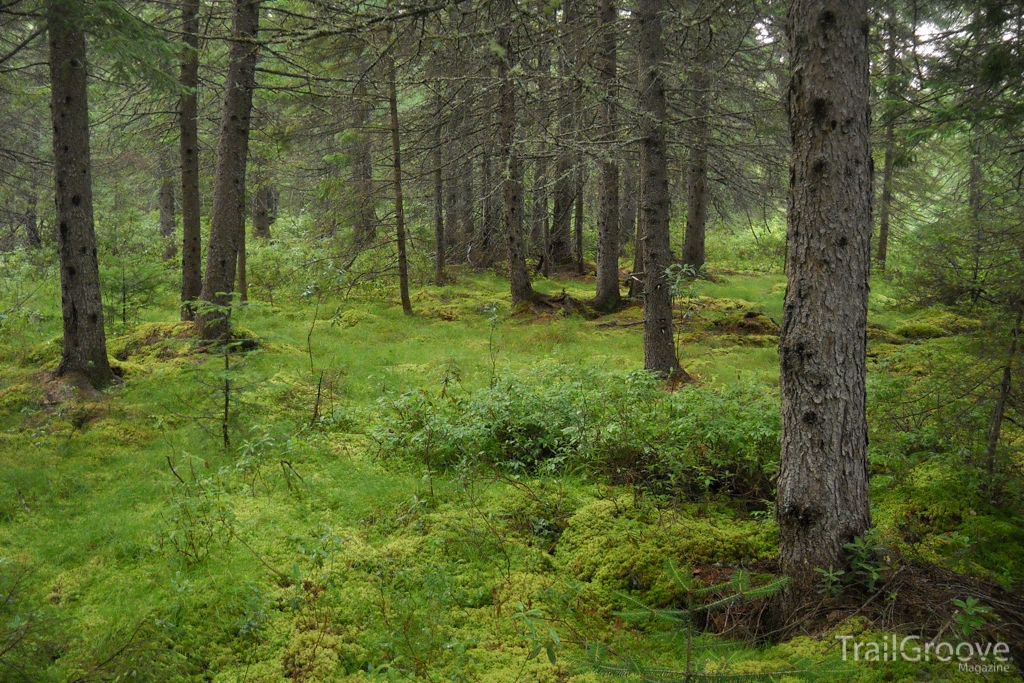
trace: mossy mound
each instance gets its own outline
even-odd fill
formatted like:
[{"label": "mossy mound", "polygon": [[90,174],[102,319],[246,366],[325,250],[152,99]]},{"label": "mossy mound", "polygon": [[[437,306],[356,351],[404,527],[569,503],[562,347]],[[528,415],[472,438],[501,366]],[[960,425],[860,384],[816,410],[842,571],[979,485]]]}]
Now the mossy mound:
[{"label": "mossy mound", "polygon": [[875,341],[887,344],[899,344],[904,342],[903,338],[875,323],[869,323],[867,329],[867,337],[869,341]]},{"label": "mossy mound", "polygon": [[194,327],[191,322],[178,322],[174,323],[143,323],[125,333],[108,339],[108,355],[114,359],[123,362],[131,360],[141,364],[155,361],[172,359],[192,352],[193,348],[192,339]]},{"label": "mossy mound", "polygon": [[950,336],[947,331],[931,323],[919,321],[909,321],[895,328],[894,334],[901,338],[909,340],[922,340]]},{"label": "mossy mound", "polygon": [[718,298],[703,295],[691,298],[685,298],[680,301],[681,308],[695,308],[700,310],[718,312],[726,312],[746,310],[754,308],[755,304],[749,301],[736,298]]},{"label": "mossy mound", "polygon": [[723,333],[739,335],[778,335],[781,327],[772,319],[759,311],[748,311],[744,313],[728,315],[714,321],[713,325],[715,330]]},{"label": "mossy mound", "polygon": [[671,558],[680,564],[750,562],[769,557],[775,553],[777,533],[775,524],[735,520],[728,512],[699,517],[634,508],[631,496],[624,496],[614,500],[600,500],[583,507],[572,516],[558,543],[556,557],[563,570],[578,579],[596,583],[607,589],[648,590],[646,597],[650,604],[665,604],[677,597],[677,589],[664,572],[665,559]]},{"label": "mossy mound", "polygon": [[340,313],[332,319],[332,323],[344,328],[354,327],[362,323],[367,323],[375,320],[378,317],[367,311],[359,309],[350,309]]}]

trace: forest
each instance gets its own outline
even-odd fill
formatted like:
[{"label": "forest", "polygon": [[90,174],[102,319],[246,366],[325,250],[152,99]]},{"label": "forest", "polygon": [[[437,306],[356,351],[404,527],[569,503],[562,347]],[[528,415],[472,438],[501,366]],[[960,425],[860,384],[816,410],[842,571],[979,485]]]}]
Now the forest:
[{"label": "forest", "polygon": [[1019,681],[1024,641],[1024,3],[1020,0],[9,0],[0,0],[0,683],[317,683],[386,680],[511,683]]}]

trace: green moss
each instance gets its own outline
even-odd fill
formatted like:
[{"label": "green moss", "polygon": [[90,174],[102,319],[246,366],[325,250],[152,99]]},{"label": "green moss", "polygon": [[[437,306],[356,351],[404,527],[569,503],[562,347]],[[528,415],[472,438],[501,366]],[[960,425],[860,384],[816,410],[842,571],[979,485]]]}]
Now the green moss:
[{"label": "green moss", "polygon": [[697,517],[695,509],[689,514],[635,509],[631,497],[626,496],[613,500],[599,500],[580,509],[570,520],[559,542],[556,557],[560,568],[570,575],[585,581],[591,581],[611,589],[645,590],[651,604],[664,604],[676,596],[676,589],[664,572],[665,559],[672,558],[680,564],[748,562],[771,556],[775,552],[776,530],[773,524],[737,520],[724,511]]},{"label": "green moss", "polygon": [[894,334],[901,338],[914,340],[929,339],[947,336],[949,333],[944,329],[928,322],[916,321],[909,321],[900,325],[894,330]]}]

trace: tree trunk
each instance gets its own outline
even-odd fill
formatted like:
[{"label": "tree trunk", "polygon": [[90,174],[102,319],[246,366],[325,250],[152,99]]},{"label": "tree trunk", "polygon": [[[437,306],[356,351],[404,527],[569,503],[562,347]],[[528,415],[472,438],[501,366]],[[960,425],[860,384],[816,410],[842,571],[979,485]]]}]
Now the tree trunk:
[{"label": "tree trunk", "polygon": [[245,223],[245,181],[250,123],[258,49],[259,0],[234,0],[232,38],[228,58],[228,66],[214,184],[209,245],[201,298],[211,308],[196,316],[198,335],[204,339],[222,339],[230,334],[230,306]]},{"label": "tree trunk", "polygon": [[181,320],[192,320],[194,316],[193,302],[199,297],[202,288],[199,168],[198,129],[198,101],[197,97],[199,60],[199,12],[200,0],[181,0],[183,43],[180,70],[180,83],[183,89],[178,105],[181,178],[182,186],[182,261]]},{"label": "tree trunk", "polygon": [[357,82],[354,91],[355,107],[354,124],[355,134],[351,150],[353,160],[351,180],[355,203],[355,211],[353,225],[353,235],[356,247],[364,247],[376,240],[376,228],[377,220],[374,202],[373,173],[370,138],[366,130],[370,122],[371,112],[366,84],[367,74]]},{"label": "tree trunk", "polygon": [[574,260],[572,245],[572,222],[577,180],[574,173],[578,157],[573,150],[575,139],[578,89],[576,85],[579,39],[578,0],[563,0],[558,69],[560,79],[558,112],[558,155],[556,161],[553,213],[550,242],[550,252],[553,265],[560,266],[572,264]]},{"label": "tree trunk", "polygon": [[496,40],[501,51],[498,70],[499,86],[499,153],[504,165],[501,181],[504,225],[508,254],[511,296],[513,305],[535,301],[536,296],[531,284],[527,268],[525,243],[523,237],[523,193],[522,160],[515,141],[516,119],[515,84],[510,74],[512,58],[511,51],[510,28],[506,25],[495,29]]},{"label": "tree trunk", "polygon": [[28,248],[33,249],[39,249],[42,245],[42,241],[38,225],[38,215],[37,210],[38,196],[34,194],[30,194],[26,199],[26,210],[24,215],[25,243]]},{"label": "tree trunk", "polygon": [[240,303],[247,303],[247,260],[246,239],[245,218],[243,214],[243,218],[239,227],[239,233],[238,238],[237,281],[238,299]]},{"label": "tree trunk", "polygon": [[442,151],[444,144],[444,138],[442,124],[442,102],[440,92],[437,97],[435,112],[436,117],[435,130],[435,147],[433,155],[434,197],[435,251],[434,278],[436,285],[441,286],[446,283],[446,249],[444,211],[444,196],[443,159]]},{"label": "tree trunk", "polygon": [[165,176],[162,181],[159,192],[159,230],[161,238],[165,241],[165,248],[162,259],[166,261],[173,259],[177,252],[175,239],[176,223],[174,188],[173,179],[169,176]]},{"label": "tree trunk", "polygon": [[602,141],[605,147],[600,167],[596,291],[594,307],[599,310],[609,311],[617,309],[620,303],[619,277],[618,272],[619,242],[619,169],[614,156],[614,147],[617,141],[616,129],[617,123],[616,103],[617,39],[614,26],[618,18],[614,0],[600,0],[598,16],[602,31],[597,58],[598,71],[604,98],[600,105],[599,118],[603,129]]},{"label": "tree trunk", "polygon": [[1019,340],[1021,333],[1024,316],[1024,301],[1018,298],[1015,304],[1016,314],[1009,347],[1001,375],[996,403],[995,404],[986,447],[986,467],[988,478],[988,490],[990,499],[994,504],[998,496],[998,488],[996,484],[996,475],[998,446],[1001,435],[1001,427],[1004,420],[1007,403],[1012,387],[1012,380],[1013,364],[1017,356]]},{"label": "tree trunk", "polygon": [[680,366],[676,357],[673,333],[673,299],[666,271],[670,264],[669,223],[670,210],[665,135],[666,101],[665,88],[661,72],[664,55],[662,28],[663,0],[637,0],[637,17],[639,36],[639,93],[642,191],[641,202],[641,221],[643,225],[644,277],[644,346],[645,368],[667,377],[689,381],[689,377]]},{"label": "tree trunk", "polygon": [[982,193],[983,171],[981,165],[981,141],[977,130],[972,130],[971,136],[968,185],[970,217],[970,223],[972,230],[970,249],[971,262],[970,267],[970,289],[969,293],[972,304],[976,304],[984,292],[984,281],[982,257],[984,249],[984,228],[982,216],[983,197]]},{"label": "tree trunk", "polygon": [[403,312],[408,315],[413,314],[409,293],[408,268],[407,262],[404,207],[402,184],[401,150],[397,98],[397,68],[393,54],[389,51],[386,60],[388,73],[390,123],[393,161],[395,212],[400,293]]},{"label": "tree trunk", "polygon": [[[879,217],[879,232],[877,254],[876,258],[878,271],[884,274],[886,269],[892,197],[892,175],[895,152],[895,122],[890,112],[889,119],[886,123],[884,137],[884,158],[881,199]],[[889,79],[893,79],[896,74],[896,41],[893,28],[890,23],[887,28],[888,35],[886,74]],[[889,97],[896,97],[891,84],[887,89]]]},{"label": "tree trunk", "polygon": [[682,262],[694,269],[695,274],[699,273],[706,261],[705,242],[708,198],[706,192],[709,126],[708,83],[705,74],[701,73],[694,81],[694,87],[698,89],[696,115],[693,129],[694,133],[688,171],[688,192],[687,217]]},{"label": "tree trunk", "polygon": [[586,179],[584,169],[582,165],[578,165],[576,169],[576,183],[575,181],[576,192],[574,200],[575,211],[574,220],[574,258],[577,272],[580,276],[584,274],[584,257],[583,238],[584,216],[584,191]]},{"label": "tree trunk", "polygon": [[257,190],[253,200],[252,223],[253,236],[259,239],[272,239],[271,226],[276,213],[276,192],[273,186],[268,184],[263,184]]},{"label": "tree trunk", "polygon": [[635,226],[634,247],[634,258],[630,276],[628,296],[632,299],[638,299],[643,297],[644,291],[644,263],[645,259],[644,250],[644,223],[642,215],[643,177],[637,168],[636,193],[637,199],[634,203],[633,221]]},{"label": "tree trunk", "polygon": [[635,167],[632,160],[626,159],[620,164],[624,169],[620,174],[620,199],[619,206],[620,210],[619,219],[620,234],[619,241],[619,257],[625,256],[627,246],[634,242],[636,229],[636,217],[637,203],[636,198],[638,190]]},{"label": "tree trunk", "polygon": [[60,267],[63,332],[62,356],[55,375],[75,377],[95,387],[107,386],[113,378],[106,351],[103,309],[99,279],[96,238],[93,219],[85,31],[74,2],[66,0],[50,0],[47,7],[54,163],[54,181]]},{"label": "tree trunk", "polygon": [[847,562],[843,546],[872,525],[868,500],[866,400],[866,330],[870,261],[872,175],[870,131],[868,25],[867,0],[793,0],[789,10],[788,33],[791,74],[788,101],[792,146],[791,182],[788,211],[787,286],[780,343],[782,418],[782,447],[778,479],[776,516],[779,524],[781,569],[795,580],[790,595],[797,598],[817,580],[815,568],[841,567]]}]

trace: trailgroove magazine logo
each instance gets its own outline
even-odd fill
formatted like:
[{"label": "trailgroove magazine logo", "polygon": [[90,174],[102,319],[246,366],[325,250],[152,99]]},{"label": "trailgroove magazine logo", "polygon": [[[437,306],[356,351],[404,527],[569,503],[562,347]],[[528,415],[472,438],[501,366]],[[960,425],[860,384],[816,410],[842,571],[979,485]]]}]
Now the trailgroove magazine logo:
[{"label": "trailgroove magazine logo", "polygon": [[961,671],[976,673],[1009,673],[1011,668],[1008,643],[1003,642],[937,641],[933,640],[923,641],[920,636],[913,635],[901,637],[896,635],[878,640],[859,640],[851,635],[836,635],[836,639],[842,641],[842,661],[884,662],[891,661],[924,662],[936,661],[945,663],[957,661]]}]

